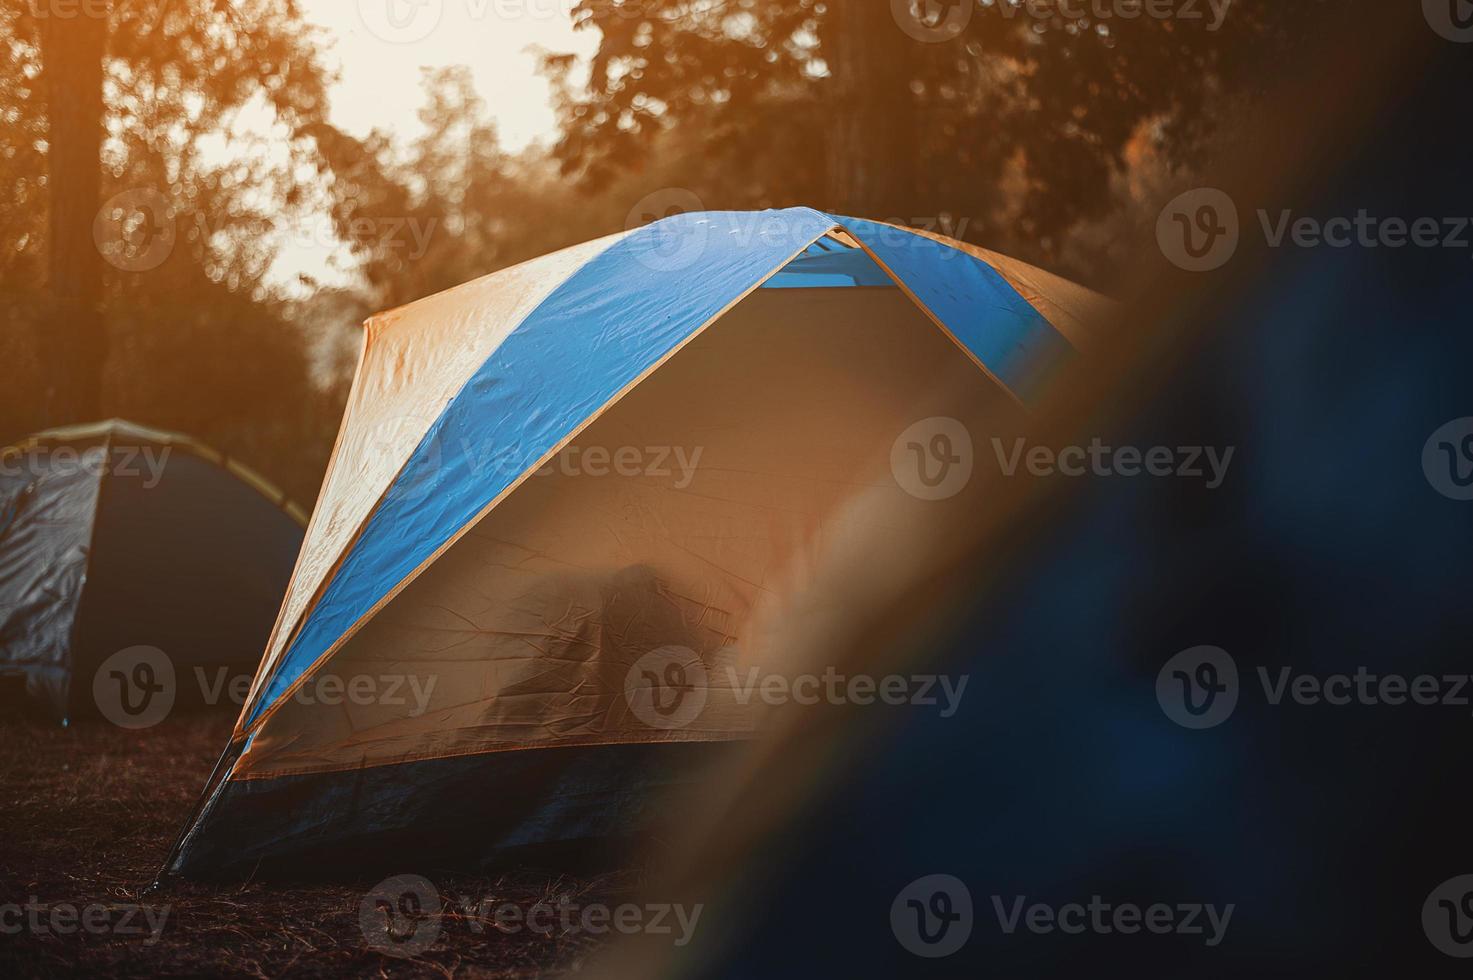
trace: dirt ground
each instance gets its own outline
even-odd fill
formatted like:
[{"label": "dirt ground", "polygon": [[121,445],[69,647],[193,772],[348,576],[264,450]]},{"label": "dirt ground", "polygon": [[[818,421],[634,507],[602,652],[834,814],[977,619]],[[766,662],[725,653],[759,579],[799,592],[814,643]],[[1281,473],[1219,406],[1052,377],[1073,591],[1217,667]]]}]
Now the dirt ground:
[{"label": "dirt ground", "polygon": [[367,976],[525,977],[577,969],[601,939],[545,921],[538,930],[472,911],[456,895],[531,909],[539,903],[612,904],[634,884],[630,873],[580,880],[530,870],[492,878],[433,882],[448,897],[436,939],[412,959],[377,951],[366,938],[360,911],[376,881],[289,885],[250,882],[225,886],[177,883],[158,891],[147,891],[227,738],[233,718],[218,715],[172,718],[144,732],[125,731],[100,720],[62,728],[39,717],[18,717],[8,709],[0,715],[0,973],[6,978],[66,975],[278,977]]}]

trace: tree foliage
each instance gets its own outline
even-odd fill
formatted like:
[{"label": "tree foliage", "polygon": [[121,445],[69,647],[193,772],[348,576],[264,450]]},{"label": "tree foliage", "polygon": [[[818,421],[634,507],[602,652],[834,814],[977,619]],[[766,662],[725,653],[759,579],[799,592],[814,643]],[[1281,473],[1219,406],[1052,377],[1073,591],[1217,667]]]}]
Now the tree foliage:
[{"label": "tree foliage", "polygon": [[[111,5],[104,62],[102,184],[91,234],[104,259],[101,300],[106,356],[101,384],[101,413],[186,431],[245,458],[311,500],[318,466],[334,425],[331,401],[309,377],[303,337],[284,316],[284,298],[268,278],[283,221],[308,197],[324,164],[314,139],[326,124],[328,76],[317,60],[314,34],[303,23],[295,0],[132,0]],[[40,3],[5,7],[0,47],[0,92],[5,95],[0,141],[0,229],[5,361],[19,366],[0,405],[0,436],[11,439],[38,427],[80,420],[47,417],[41,394],[49,373],[66,368],[41,357],[41,340],[67,325],[55,323],[44,288],[52,175],[46,156],[52,125],[42,79],[41,29],[62,7]]]},{"label": "tree foliage", "polygon": [[[1201,0],[1146,4],[1144,0],[895,0],[581,0],[573,13],[578,24],[602,35],[586,90],[567,84],[572,60],[551,55],[544,68],[563,83],[560,112],[564,133],[558,152],[563,171],[597,192],[617,174],[641,167],[674,132],[700,133],[707,155],[723,160],[726,179],[706,185],[697,174],[690,184],[711,206],[748,207],[812,203],[875,217],[966,217],[973,236],[1044,262],[1056,260],[1071,229],[1114,208],[1112,181],[1127,165],[1131,147],[1144,143],[1169,166],[1194,163],[1231,101],[1261,90],[1269,72],[1328,9],[1318,0],[1289,4],[1239,0],[1223,9]],[[842,171],[849,166],[902,171],[905,179],[879,193],[850,192]]]},{"label": "tree foliage", "polygon": [[[93,231],[103,258],[102,308],[107,339],[101,410],[197,435],[247,459],[310,501],[332,440],[362,317],[643,219],[639,202],[658,189],[689,188],[711,209],[815,204],[840,212],[921,222],[1087,279],[1109,269],[1110,223],[1136,219],[1124,198],[1160,184],[1162,172],[1198,161],[1235,105],[1250,99],[1328,8],[1322,1],[1230,3],[1193,0],[1201,20],[1146,15],[1142,0],[577,0],[574,24],[601,37],[586,78],[571,56],[547,54],[542,62],[556,89],[561,138],[550,159],[539,148],[508,154],[466,68],[427,70],[421,135],[403,144],[382,130],[354,136],[331,125],[321,35],[304,22],[296,0],[115,0],[106,23],[99,216]],[[0,400],[0,442],[67,419],[47,418],[40,393],[48,371],[39,342],[55,316],[47,301],[50,116],[42,78],[40,17],[58,4],[0,5],[0,354],[12,378]],[[312,214],[326,215],[349,258],[347,285],[289,290],[274,267],[286,227]],[[961,9],[967,14],[956,36],[935,32]],[[1187,0],[1155,0],[1154,10],[1182,11]]]}]

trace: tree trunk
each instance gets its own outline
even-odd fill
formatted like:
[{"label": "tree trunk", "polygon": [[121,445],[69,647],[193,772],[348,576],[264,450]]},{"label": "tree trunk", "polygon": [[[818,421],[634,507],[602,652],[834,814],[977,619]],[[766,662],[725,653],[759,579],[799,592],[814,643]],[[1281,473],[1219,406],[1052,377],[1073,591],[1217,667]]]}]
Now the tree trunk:
[{"label": "tree trunk", "polygon": [[914,196],[913,181],[916,151],[914,102],[909,89],[910,48],[917,43],[897,26],[889,0],[833,0],[824,18],[823,53],[831,74],[835,111],[828,139],[828,171],[833,207],[842,213],[878,218],[904,218]]},{"label": "tree trunk", "polygon": [[93,225],[100,203],[103,120],[103,63],[109,27],[103,4],[95,2],[74,5],[39,4],[32,8],[39,22],[44,88],[47,97],[49,198],[48,281],[52,306],[40,324],[39,346],[46,393],[45,417],[49,426],[92,420],[98,416],[107,339],[101,308],[103,261],[93,237]]}]

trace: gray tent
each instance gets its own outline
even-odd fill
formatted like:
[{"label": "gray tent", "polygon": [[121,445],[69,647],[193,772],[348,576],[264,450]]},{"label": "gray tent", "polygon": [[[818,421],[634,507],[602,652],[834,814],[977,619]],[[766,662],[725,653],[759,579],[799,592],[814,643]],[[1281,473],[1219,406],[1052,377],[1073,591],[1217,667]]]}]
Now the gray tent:
[{"label": "gray tent", "polygon": [[[0,677],[46,703],[62,720],[93,712],[93,674],[114,653],[140,646],[162,651],[181,680],[194,678],[197,668],[252,674],[269,634],[303,537],[304,514],[253,471],[186,437],[114,421],[42,432],[0,453]],[[193,684],[178,684],[184,702],[203,699]]]}]

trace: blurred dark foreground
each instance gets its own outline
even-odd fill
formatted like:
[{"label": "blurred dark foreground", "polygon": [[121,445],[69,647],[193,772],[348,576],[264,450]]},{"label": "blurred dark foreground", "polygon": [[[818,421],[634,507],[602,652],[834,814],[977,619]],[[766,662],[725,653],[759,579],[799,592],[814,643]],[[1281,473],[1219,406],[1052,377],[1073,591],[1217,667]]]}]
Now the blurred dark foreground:
[{"label": "blurred dark foreground", "polygon": [[[867,663],[872,674],[927,672],[968,681],[959,708],[839,706],[789,718],[774,742],[706,789],[705,815],[670,857],[661,895],[708,901],[705,930],[686,948],[641,938],[602,964],[616,976],[1076,976],[1093,972],[1154,977],[1466,976],[1473,949],[1473,841],[1467,833],[1473,717],[1473,243],[1470,136],[1460,106],[1473,74],[1471,49],[1430,32],[1415,4],[1326,27],[1324,49],[1290,68],[1293,81],[1206,190],[1236,206],[1236,229],[1204,194],[1183,213],[1196,245],[1162,234],[1160,251],[1143,255],[1121,322],[1038,416],[1032,442],[1042,446],[1191,447],[1234,453],[1222,482],[1136,475],[1019,478],[978,521],[964,558],[920,573],[883,608],[857,606],[818,662]],[[1312,230],[1367,228],[1345,245]]]}]

